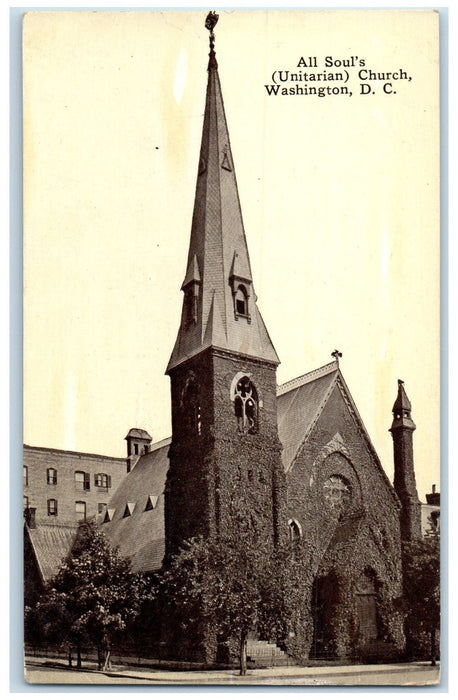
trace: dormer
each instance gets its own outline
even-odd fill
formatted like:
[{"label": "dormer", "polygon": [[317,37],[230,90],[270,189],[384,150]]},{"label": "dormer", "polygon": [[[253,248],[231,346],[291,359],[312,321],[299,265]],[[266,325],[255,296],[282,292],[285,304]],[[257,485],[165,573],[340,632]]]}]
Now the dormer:
[{"label": "dormer", "polygon": [[186,327],[197,323],[198,319],[198,303],[200,294],[201,278],[198,262],[196,255],[194,254],[193,258],[189,261],[187,272],[181,288],[184,293],[184,322]]},{"label": "dormer", "polygon": [[244,256],[240,256],[235,250],[234,254],[229,277],[229,283],[231,287],[233,300],[234,314],[235,319],[244,318],[250,323],[251,321],[251,314],[250,299],[252,287],[252,282],[248,262]]}]

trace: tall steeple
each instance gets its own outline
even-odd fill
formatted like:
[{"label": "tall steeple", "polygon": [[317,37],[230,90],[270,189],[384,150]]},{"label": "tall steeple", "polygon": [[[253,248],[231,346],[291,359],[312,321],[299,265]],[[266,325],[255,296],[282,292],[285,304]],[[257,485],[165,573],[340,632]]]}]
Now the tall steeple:
[{"label": "tall steeple", "polygon": [[278,542],[286,523],[283,512],[285,482],[277,424],[276,371],[279,360],[257,308],[250,263],[242,218],[214,47],[214,28],[217,16],[211,12],[205,25],[210,32],[207,93],[188,260],[183,283],[184,299],[179,332],[167,370],[171,380],[172,408],[172,440],[169,453],[170,464],[165,492],[166,559],[173,555],[187,539],[200,535],[212,537],[233,532],[255,533],[264,542]]},{"label": "tall steeple", "polygon": [[418,497],[414,468],[413,447],[413,431],[417,428],[411,416],[411,404],[406,393],[403,381],[399,379],[397,396],[393,408],[393,420],[390,430],[393,439],[394,457],[394,487],[402,505],[401,516],[401,537],[404,542],[412,541],[421,537],[421,507]]},{"label": "tall steeple", "polygon": [[182,287],[184,294],[181,322],[176,342],[167,368],[167,372],[208,347],[215,347],[279,364],[279,360],[257,307],[243,222],[214,46],[215,39],[213,29],[219,16],[211,12],[205,25],[210,31],[210,47],[205,111],[187,267]]}]

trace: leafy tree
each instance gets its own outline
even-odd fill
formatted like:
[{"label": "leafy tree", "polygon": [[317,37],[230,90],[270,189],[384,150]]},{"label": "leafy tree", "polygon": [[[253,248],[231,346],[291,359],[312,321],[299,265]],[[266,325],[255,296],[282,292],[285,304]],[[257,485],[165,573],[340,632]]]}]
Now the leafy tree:
[{"label": "leafy tree", "polygon": [[[275,617],[280,607],[274,603],[274,597],[269,593],[271,568],[273,553],[269,546],[253,536],[244,536],[238,535],[206,539],[199,537],[189,540],[171,562],[163,576],[160,586],[160,594],[168,611],[176,618],[179,610],[179,624],[183,635],[189,635],[199,627],[209,646],[215,648],[218,641],[223,643],[237,655],[239,660],[240,675],[245,675],[247,668],[247,642],[249,632],[256,628],[275,630]],[[277,603],[279,598],[277,590]]]},{"label": "leafy tree", "polygon": [[425,655],[430,657],[432,665],[436,664],[437,650],[437,639],[440,626],[440,537],[438,528],[431,521],[425,537],[405,546],[403,555],[404,565],[404,597],[406,613],[406,618],[405,622],[408,650],[412,656]]},{"label": "leafy tree", "polygon": [[76,644],[78,652],[77,666],[81,665],[80,649],[84,640],[89,639],[98,649],[99,668],[107,669],[110,664],[110,644],[113,636],[125,630],[128,624],[136,618],[144,601],[150,598],[152,594],[146,576],[139,574],[132,574],[130,562],[120,557],[118,551],[110,546],[104,535],[95,524],[85,524],[80,531],[73,548],[56,575],[50,582],[37,604],[34,616],[42,621],[44,634],[53,641],[65,641]]}]

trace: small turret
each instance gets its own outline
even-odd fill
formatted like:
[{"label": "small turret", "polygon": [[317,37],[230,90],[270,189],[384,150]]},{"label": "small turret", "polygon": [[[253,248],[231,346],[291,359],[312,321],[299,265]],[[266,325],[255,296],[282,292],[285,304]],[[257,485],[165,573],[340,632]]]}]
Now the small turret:
[{"label": "small turret", "polygon": [[152,438],[146,430],[135,428],[131,428],[125,438],[127,442],[127,472],[130,472],[133,468],[141,455],[148,453],[152,440]]},{"label": "small turret", "polygon": [[393,439],[394,457],[394,487],[402,505],[401,518],[401,537],[403,542],[409,542],[421,537],[421,505],[418,498],[414,468],[413,449],[413,431],[417,428],[411,417],[411,405],[404,388],[404,382],[399,379],[397,397],[393,406],[393,421],[390,430]]},{"label": "small turret", "polygon": [[398,428],[406,428],[413,431],[417,428],[411,417],[411,405],[404,388],[404,381],[399,379],[398,382],[398,392],[396,400],[393,406],[393,420],[391,428],[391,431],[396,430]]}]

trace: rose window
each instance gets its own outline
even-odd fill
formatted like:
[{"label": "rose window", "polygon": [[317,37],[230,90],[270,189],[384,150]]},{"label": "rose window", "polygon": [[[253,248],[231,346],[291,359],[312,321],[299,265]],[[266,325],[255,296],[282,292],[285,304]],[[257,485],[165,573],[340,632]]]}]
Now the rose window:
[{"label": "rose window", "polygon": [[331,509],[340,511],[345,510],[349,503],[351,498],[351,493],[349,485],[344,478],[338,475],[333,475],[325,481],[323,488],[325,500]]}]

